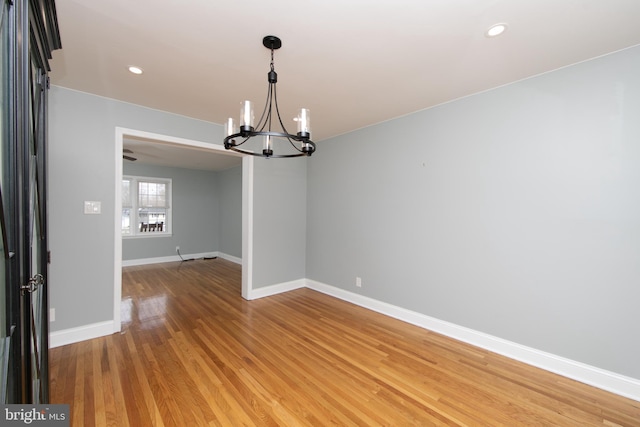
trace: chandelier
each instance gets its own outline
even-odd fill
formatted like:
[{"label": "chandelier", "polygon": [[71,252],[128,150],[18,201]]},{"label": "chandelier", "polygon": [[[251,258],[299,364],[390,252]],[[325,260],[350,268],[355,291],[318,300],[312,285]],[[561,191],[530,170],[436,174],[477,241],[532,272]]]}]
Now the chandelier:
[{"label": "chandelier", "polygon": [[[281,158],[290,157],[309,156],[313,154],[316,148],[315,144],[311,139],[310,115],[308,109],[301,108],[298,115],[293,120],[297,122],[297,134],[290,134],[284,125],[278,108],[276,88],[277,76],[274,67],[274,50],[280,49],[282,42],[278,37],[270,35],[263,38],[263,45],[271,51],[270,71],[268,73],[268,91],[265,106],[258,122],[254,126],[254,118],[253,103],[249,101],[242,101],[241,107],[239,127],[236,127],[233,117],[226,121],[224,144],[225,149],[255,156]],[[253,150],[242,146],[251,139],[258,136],[263,137],[262,150]],[[287,151],[275,153],[274,150],[276,143],[288,143],[292,148]],[[276,131],[272,127],[276,117],[280,127],[280,131]],[[273,113],[275,108],[275,117]]]}]

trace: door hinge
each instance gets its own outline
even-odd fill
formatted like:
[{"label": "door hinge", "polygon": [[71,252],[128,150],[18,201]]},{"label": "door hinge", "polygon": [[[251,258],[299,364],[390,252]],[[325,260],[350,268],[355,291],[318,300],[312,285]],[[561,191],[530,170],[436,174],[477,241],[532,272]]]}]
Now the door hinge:
[{"label": "door hinge", "polygon": [[45,85],[47,90],[50,89],[50,78],[51,77],[47,76],[45,81]]},{"label": "door hinge", "polygon": [[29,279],[29,280],[26,284],[22,285],[21,286],[21,292],[24,296],[27,292],[30,293],[34,292],[37,288],[43,284],[44,284],[44,277],[42,274],[38,273]]}]

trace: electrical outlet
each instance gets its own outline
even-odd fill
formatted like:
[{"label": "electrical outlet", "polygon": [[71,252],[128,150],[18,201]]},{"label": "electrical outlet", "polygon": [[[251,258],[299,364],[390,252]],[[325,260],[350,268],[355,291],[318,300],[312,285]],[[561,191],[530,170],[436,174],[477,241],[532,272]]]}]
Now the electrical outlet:
[{"label": "electrical outlet", "polygon": [[356,287],[362,287],[362,281],[360,277],[356,277]]},{"label": "electrical outlet", "polygon": [[55,320],[55,308],[51,308],[50,311],[49,318],[50,322],[54,322]]},{"label": "electrical outlet", "polygon": [[180,247],[178,246],[176,246],[176,252],[179,252],[180,251]]}]

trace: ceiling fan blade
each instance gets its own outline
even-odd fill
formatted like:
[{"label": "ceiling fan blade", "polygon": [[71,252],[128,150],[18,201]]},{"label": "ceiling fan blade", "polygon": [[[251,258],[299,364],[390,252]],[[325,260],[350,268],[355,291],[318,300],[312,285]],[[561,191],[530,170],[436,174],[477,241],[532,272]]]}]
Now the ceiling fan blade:
[{"label": "ceiling fan blade", "polygon": [[125,148],[123,149],[123,153],[132,154],[133,154],[133,151],[129,149]]},{"label": "ceiling fan blade", "polygon": [[130,156],[124,155],[123,154],[123,159],[125,159],[131,161],[135,161],[138,159]]}]

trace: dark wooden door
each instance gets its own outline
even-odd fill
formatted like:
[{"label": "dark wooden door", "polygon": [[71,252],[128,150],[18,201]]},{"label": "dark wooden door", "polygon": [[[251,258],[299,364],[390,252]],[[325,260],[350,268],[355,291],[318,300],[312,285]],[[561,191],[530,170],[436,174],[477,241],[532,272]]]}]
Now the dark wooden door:
[{"label": "dark wooden door", "polygon": [[0,223],[2,230],[2,289],[0,295],[4,309],[0,321],[3,343],[1,357],[3,364],[1,374],[2,397],[5,403],[48,403],[48,301],[47,186],[46,182],[47,170],[46,144],[47,136],[47,98],[49,62],[51,51],[60,47],[54,1],[43,0],[22,0],[14,1],[0,0],[2,7],[1,35],[2,77],[2,94],[0,123],[1,141],[0,155],[1,181]]}]

